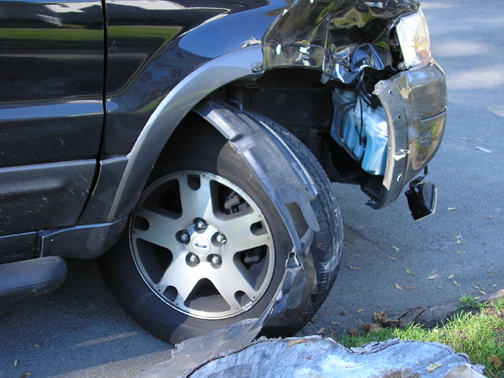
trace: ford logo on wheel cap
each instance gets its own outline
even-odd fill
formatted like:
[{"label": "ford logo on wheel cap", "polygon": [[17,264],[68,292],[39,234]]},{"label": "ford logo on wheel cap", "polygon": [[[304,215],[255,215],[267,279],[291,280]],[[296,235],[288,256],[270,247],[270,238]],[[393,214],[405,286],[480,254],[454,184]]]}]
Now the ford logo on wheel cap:
[{"label": "ford logo on wheel cap", "polygon": [[210,250],[210,243],[205,237],[201,236],[196,236],[198,237],[194,238],[191,244],[195,252],[205,254],[209,252]]}]

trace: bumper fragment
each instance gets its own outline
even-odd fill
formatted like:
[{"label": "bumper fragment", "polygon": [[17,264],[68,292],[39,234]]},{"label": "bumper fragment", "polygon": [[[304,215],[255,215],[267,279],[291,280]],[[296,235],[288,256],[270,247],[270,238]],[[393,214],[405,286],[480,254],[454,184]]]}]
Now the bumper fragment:
[{"label": "bumper fragment", "polygon": [[440,145],[446,123],[447,103],[447,95],[445,73],[434,60],[431,64],[402,72],[389,79],[378,82],[373,93],[379,98],[384,108],[387,119],[389,140],[386,168],[383,182],[386,192],[379,202],[376,201],[369,204],[374,208],[381,208],[396,200],[404,186],[424,168],[435,155]]}]

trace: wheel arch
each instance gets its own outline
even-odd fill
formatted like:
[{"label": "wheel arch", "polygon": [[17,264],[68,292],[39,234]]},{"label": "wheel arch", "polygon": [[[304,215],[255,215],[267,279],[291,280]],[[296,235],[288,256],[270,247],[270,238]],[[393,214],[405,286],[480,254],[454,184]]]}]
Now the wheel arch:
[{"label": "wheel arch", "polygon": [[79,220],[78,225],[84,225],[114,222],[128,216],[134,207],[149,176],[158,158],[173,132],[177,128],[188,113],[204,98],[219,88],[231,82],[254,74],[253,66],[263,61],[261,45],[253,45],[221,56],[204,64],[187,76],[169,92],[149,118],[135,142],[131,150],[126,156],[109,158],[101,161],[98,179],[92,194]]},{"label": "wheel arch", "polygon": [[[290,213],[293,203],[298,204],[310,231],[318,231],[317,216],[312,204],[317,192],[309,175],[292,152],[271,129],[250,115],[220,100],[207,100],[201,103],[207,96],[234,81],[261,75],[263,56],[262,45],[253,45],[221,56],[201,66],[179,83],[164,99],[158,106],[143,129],[127,157],[110,159],[101,162],[100,176],[92,196],[79,221],[79,225],[116,222],[128,216],[138,200],[152,170],[173,132],[181,123],[189,112],[193,110],[217,129],[229,142],[236,152],[240,154],[260,180],[262,185],[272,198],[289,231],[295,251],[307,250],[310,232],[299,236]],[[115,190],[112,197],[105,202],[100,194],[111,188],[111,176],[115,176]],[[281,182],[272,175],[276,171],[282,171],[287,179]]]},{"label": "wheel arch", "polygon": [[208,95],[229,82],[254,74],[253,69],[254,64],[259,64],[262,60],[262,50],[260,44],[228,53],[201,66],[181,81],[163,100],[158,106],[142,130],[127,158],[127,163],[117,191],[111,207],[108,221],[116,220],[128,215],[135,205],[155,163],[173,132],[188,113],[202,100]]}]

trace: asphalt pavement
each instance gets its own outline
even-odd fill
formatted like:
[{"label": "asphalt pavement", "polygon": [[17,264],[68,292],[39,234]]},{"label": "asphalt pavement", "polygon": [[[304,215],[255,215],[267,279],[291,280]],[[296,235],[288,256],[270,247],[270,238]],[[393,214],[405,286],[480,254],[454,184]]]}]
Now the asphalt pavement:
[{"label": "asphalt pavement", "polygon": [[[440,0],[423,2],[423,9],[429,23],[433,55],[448,74],[449,110],[448,123],[441,149],[431,164],[428,180],[437,184],[439,200],[437,214],[425,220],[415,223],[410,216],[404,196],[387,208],[377,211],[363,205],[368,198],[355,186],[334,185],[344,219],[345,247],[339,275],[328,299],[302,334],[322,333],[328,335],[359,327],[359,319],[370,323],[373,312],[385,310],[392,314],[417,306],[431,307],[456,302],[464,292],[478,295],[504,289],[504,143],[504,14],[501,0]],[[152,337],[135,324],[119,306],[104,284],[93,261],[68,260],[68,279],[60,289],[49,295],[22,301],[0,304],[0,377],[47,378],[133,377],[142,369],[166,360],[170,354],[170,346]]]}]

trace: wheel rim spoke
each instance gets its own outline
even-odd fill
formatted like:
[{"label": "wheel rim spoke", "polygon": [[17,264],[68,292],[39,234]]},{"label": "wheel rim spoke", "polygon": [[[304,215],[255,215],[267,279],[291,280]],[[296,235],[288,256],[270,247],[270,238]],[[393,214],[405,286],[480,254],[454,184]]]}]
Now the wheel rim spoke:
[{"label": "wheel rim spoke", "polygon": [[181,244],[176,239],[176,221],[166,216],[153,211],[148,210],[144,208],[140,208],[136,215],[148,220],[149,226],[147,230],[142,230],[138,227],[134,229],[134,235],[135,239],[139,238],[170,250],[174,256],[178,255],[183,249]]},{"label": "wheel rim spoke", "polygon": [[217,274],[213,274],[210,279],[213,284],[219,293],[232,309],[239,309],[243,307],[237,300],[235,296],[236,292],[243,292],[251,299],[256,298],[259,294],[250,284],[245,278],[243,274],[237,268],[232,270],[227,268],[225,272],[218,272]]},{"label": "wheel rim spoke", "polygon": [[261,246],[270,244],[271,240],[270,235],[267,233],[256,235],[251,230],[251,225],[263,219],[254,213],[247,214],[228,221],[223,225],[224,231],[227,237],[226,250],[237,252]]},{"label": "wheel rim spoke", "polygon": [[156,285],[160,293],[165,291],[169,287],[173,287],[178,290],[177,300],[181,300],[180,306],[187,300],[197,284],[200,280],[202,278],[198,268],[192,268],[187,265],[184,256],[181,256],[173,261],[165,272],[158,285]]},{"label": "wheel rim spoke", "polygon": [[204,217],[208,214],[212,214],[213,218],[212,203],[212,195],[210,181],[206,176],[200,174],[200,187],[196,190],[190,187],[189,182],[189,175],[185,175],[179,180],[180,186],[180,193],[183,215],[184,219],[193,219],[199,217]]}]

